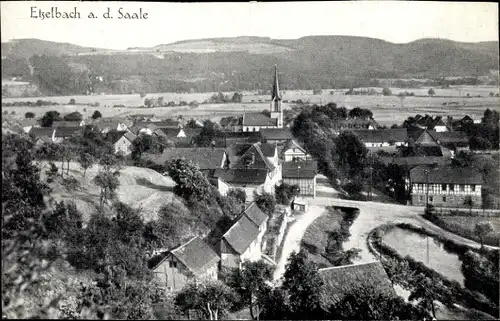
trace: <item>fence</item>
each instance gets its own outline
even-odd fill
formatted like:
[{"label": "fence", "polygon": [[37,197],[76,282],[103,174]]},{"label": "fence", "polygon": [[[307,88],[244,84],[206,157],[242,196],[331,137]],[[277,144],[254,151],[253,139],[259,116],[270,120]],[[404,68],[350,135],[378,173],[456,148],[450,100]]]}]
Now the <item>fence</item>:
[{"label": "fence", "polygon": [[474,208],[470,209],[460,208],[454,208],[434,207],[431,212],[436,215],[443,216],[464,216],[487,217],[500,217],[500,210],[496,209],[480,209]]}]

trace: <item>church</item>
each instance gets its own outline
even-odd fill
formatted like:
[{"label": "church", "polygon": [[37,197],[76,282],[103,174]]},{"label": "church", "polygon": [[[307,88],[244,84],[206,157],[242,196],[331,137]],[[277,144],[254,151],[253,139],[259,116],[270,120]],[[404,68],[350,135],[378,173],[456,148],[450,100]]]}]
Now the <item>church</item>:
[{"label": "church", "polygon": [[278,70],[275,64],[275,68],[273,85],[270,110],[270,117],[259,112],[254,112],[250,113],[246,112],[243,115],[241,119],[241,124],[239,129],[244,132],[254,132],[259,131],[266,128],[283,128],[283,117],[282,100],[279,89],[278,74]]}]

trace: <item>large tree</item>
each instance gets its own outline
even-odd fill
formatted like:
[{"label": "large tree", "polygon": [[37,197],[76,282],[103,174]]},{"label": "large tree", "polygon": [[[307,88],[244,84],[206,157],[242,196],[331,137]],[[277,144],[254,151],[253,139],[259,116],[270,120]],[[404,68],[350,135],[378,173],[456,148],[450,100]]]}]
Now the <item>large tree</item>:
[{"label": "large tree", "polygon": [[305,253],[302,251],[298,253],[293,252],[289,258],[285,270],[282,288],[287,291],[289,298],[289,304],[291,312],[298,318],[311,318],[320,311],[320,290],[324,282],[319,274],[316,264],[308,259]]},{"label": "large tree", "polygon": [[44,127],[51,127],[54,121],[58,121],[62,120],[61,116],[60,116],[59,112],[55,111],[49,111],[45,113],[40,122],[41,126]]},{"label": "large tree", "polygon": [[435,302],[439,301],[443,303],[449,303],[452,298],[450,290],[443,283],[439,278],[433,277],[431,278],[421,275],[420,280],[416,282],[414,287],[408,299],[409,301],[413,301],[418,300],[420,306],[427,311],[431,311],[433,317],[436,318],[436,306]]},{"label": "large tree", "polygon": [[344,131],[336,138],[335,143],[335,157],[336,157],[338,166],[341,168],[352,177],[357,175],[363,170],[366,156],[368,151],[364,145],[359,139],[356,135],[349,131]]},{"label": "large tree", "polygon": [[64,120],[67,121],[81,121],[83,118],[82,114],[78,112],[71,112],[63,117]]},{"label": "large tree", "polygon": [[180,158],[176,158],[166,164],[168,174],[177,185],[173,188],[175,193],[190,202],[211,201],[214,194],[214,187],[209,182],[205,176],[200,172],[199,168],[190,162]]},{"label": "large tree", "polygon": [[[493,231],[493,227],[491,223],[489,222],[484,222],[480,223],[477,223],[475,226],[474,232],[479,238],[481,243],[481,247],[485,246],[484,245],[484,237]],[[473,206],[471,205],[470,205],[471,207]]]}]

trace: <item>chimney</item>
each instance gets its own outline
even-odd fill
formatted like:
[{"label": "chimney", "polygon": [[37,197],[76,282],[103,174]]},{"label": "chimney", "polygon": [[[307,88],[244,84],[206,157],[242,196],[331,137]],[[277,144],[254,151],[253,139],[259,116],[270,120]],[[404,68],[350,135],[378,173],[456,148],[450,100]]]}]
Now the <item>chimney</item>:
[{"label": "chimney", "polygon": [[251,164],[254,164],[255,162],[255,154],[253,153],[251,153]]}]

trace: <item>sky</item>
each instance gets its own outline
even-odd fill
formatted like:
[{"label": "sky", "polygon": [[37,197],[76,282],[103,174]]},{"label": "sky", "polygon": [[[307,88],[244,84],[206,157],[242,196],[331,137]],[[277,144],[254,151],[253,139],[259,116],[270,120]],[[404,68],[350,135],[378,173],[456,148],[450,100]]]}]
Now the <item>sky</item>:
[{"label": "sky", "polygon": [[[125,49],[129,47],[150,47],[182,40],[219,37],[258,36],[282,39],[294,39],[311,35],[350,35],[377,38],[396,43],[404,43],[423,38],[441,38],[465,42],[498,41],[498,4],[481,2],[431,2],[409,1],[357,1],[335,2],[215,3],[167,3],[49,1],[1,1],[1,42],[13,39],[30,38],[71,43],[83,46],[114,49]],[[39,10],[50,11],[53,6],[60,12],[71,12],[76,7],[81,19],[39,19]],[[120,7],[123,13],[138,13],[140,9],[149,16],[145,19],[118,19]],[[103,15],[109,6],[113,19],[104,19]],[[97,18],[87,18],[91,11]]]}]

